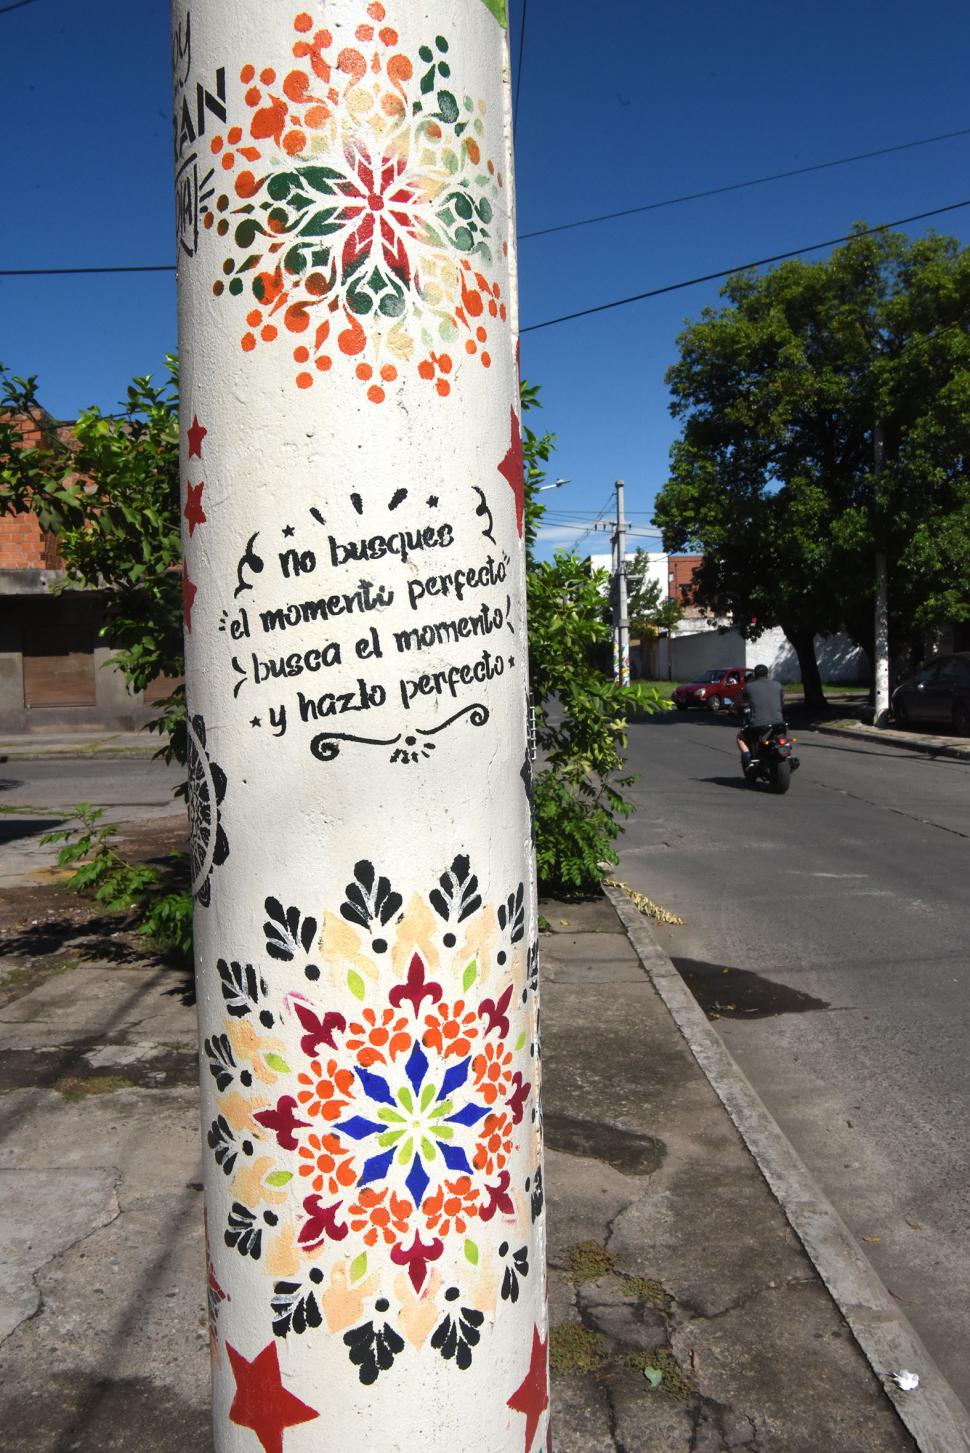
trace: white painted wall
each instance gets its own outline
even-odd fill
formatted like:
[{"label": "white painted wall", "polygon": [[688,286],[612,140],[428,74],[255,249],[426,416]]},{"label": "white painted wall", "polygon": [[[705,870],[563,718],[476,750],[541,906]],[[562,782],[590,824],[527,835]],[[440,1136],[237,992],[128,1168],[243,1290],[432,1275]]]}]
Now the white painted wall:
[{"label": "white painted wall", "polygon": [[[746,641],[733,627],[723,632],[711,627],[706,620],[684,619],[673,635],[658,642],[658,661],[662,679],[686,681],[709,669],[739,665],[750,667],[764,662],[772,676],[783,682],[794,682],[801,678],[796,654],[780,628],[767,629],[756,641]],[[816,637],[816,651],[822,681],[846,683],[866,682],[870,669],[865,654],[844,635]]]},{"label": "white painted wall", "polygon": [[548,1399],[537,1013],[537,933],[531,843],[514,222],[507,36],[497,0],[386,1],[304,0],[292,6],[247,0],[175,0],[174,29],[187,677],[215,1446],[218,1453],[285,1447],[285,1453],[531,1453],[546,1446]]}]

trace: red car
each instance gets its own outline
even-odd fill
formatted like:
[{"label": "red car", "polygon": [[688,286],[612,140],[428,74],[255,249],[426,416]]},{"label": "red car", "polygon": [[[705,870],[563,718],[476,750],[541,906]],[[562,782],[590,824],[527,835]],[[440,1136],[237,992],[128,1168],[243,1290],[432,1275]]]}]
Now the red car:
[{"label": "red car", "polygon": [[715,712],[727,706],[734,705],[740,697],[748,674],[745,668],[715,668],[700,674],[697,680],[677,687],[672,694],[676,709],[685,712],[690,706]]}]

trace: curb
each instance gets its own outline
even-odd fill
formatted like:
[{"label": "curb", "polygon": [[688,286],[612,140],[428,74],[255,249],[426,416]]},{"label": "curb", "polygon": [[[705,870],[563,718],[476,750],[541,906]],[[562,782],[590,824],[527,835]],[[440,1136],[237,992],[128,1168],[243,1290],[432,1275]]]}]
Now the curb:
[{"label": "curb", "polygon": [[[656,942],[645,920],[619,889],[603,888],[644,968],[716,1095],[721,1101],[892,1403],[922,1453],[970,1453],[970,1416],[877,1276],[851,1232],[830,1204],[692,996],[669,958]],[[904,1369],[919,1372],[919,1390],[903,1393],[892,1376]]]},{"label": "curb", "polygon": [[931,756],[970,761],[970,744],[966,747],[939,742],[923,737],[904,738],[897,735],[888,735],[880,729],[869,730],[818,724],[801,730],[860,741],[877,742],[883,745],[920,752]]},{"label": "curb", "polygon": [[0,746],[0,761],[89,760],[93,759],[122,760],[132,759],[150,760],[154,758],[158,749],[156,745],[132,746],[106,744],[101,746],[81,742],[76,746],[67,745],[45,748],[39,745],[30,747],[10,746]]}]

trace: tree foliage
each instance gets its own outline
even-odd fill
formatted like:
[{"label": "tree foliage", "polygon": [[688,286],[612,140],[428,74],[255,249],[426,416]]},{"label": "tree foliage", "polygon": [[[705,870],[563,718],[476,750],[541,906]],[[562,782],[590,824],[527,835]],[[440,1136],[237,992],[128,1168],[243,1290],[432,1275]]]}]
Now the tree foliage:
[{"label": "tree foliage", "polygon": [[[165,382],[156,386],[150,378],[135,378],[119,416],[107,417],[94,408],[83,411],[70,435],[63,433],[38,405],[36,378],[16,378],[0,365],[0,510],[36,512],[43,528],[57,533],[69,583],[102,590],[106,601],[105,632],[115,648],[114,661],[137,691],[160,677],[179,678],[183,673],[176,360],[169,358]],[[620,690],[590,664],[591,649],[609,636],[601,615],[601,583],[575,555],[558,554],[553,562],[536,563],[533,548],[543,511],[535,493],[555,444],[554,436],[524,431],[527,494],[526,525],[530,665],[542,766],[535,776],[534,788],[540,880],[545,890],[589,890],[601,880],[603,862],[616,862],[612,844],[619,831],[618,819],[629,811],[621,792],[625,724],[631,711],[652,709],[656,700],[638,687]],[[155,728],[165,736],[164,756],[184,762],[184,698],[181,688],[171,695]],[[523,409],[538,408],[538,389],[522,384]],[[16,419],[31,419],[36,435],[25,447]],[[103,865],[106,853],[89,855]]]},{"label": "tree foliage", "polygon": [[[672,451],[670,477],[658,498],[655,515],[668,549],[695,549],[702,553],[696,600],[754,639],[768,625],[780,625],[798,652],[807,698],[822,701],[813,636],[845,628],[870,651],[875,551],[888,554],[891,625],[897,645],[950,620],[970,617],[970,500],[966,472],[970,391],[970,255],[952,239],[934,236],[912,241],[899,232],[859,233],[825,261],[788,261],[768,272],[734,274],[721,292],[728,302],[719,310],[708,309],[679,336],[680,357],[668,372],[673,414],[683,425]],[[876,477],[872,432],[878,418],[886,434],[885,460]]]},{"label": "tree foliage", "polygon": [[[537,746],[542,764],[534,775],[533,790],[537,829],[537,858],[540,886],[546,891],[590,891],[602,881],[603,866],[618,861],[613,844],[620,831],[620,819],[632,811],[621,790],[633,779],[623,775],[627,722],[632,713],[658,709],[660,697],[637,684],[623,689],[601,673],[592,661],[595,648],[611,638],[602,610],[606,572],[590,572],[577,554],[559,551],[551,561],[537,562],[534,547],[544,508],[536,496],[555,443],[554,435],[525,429],[527,515],[526,519],[530,678],[535,710]],[[525,412],[539,407],[538,389],[523,382],[522,401]]]},{"label": "tree foliage", "polygon": [[[43,530],[56,533],[68,585],[102,590],[105,604],[104,634],[115,650],[112,660],[137,692],[160,678],[179,679],[184,669],[181,605],[181,551],[179,521],[178,427],[178,380],[176,359],[168,357],[164,382],[156,385],[149,376],[133,379],[121,412],[107,417],[94,407],[84,410],[70,429],[60,428],[38,404],[36,377],[16,377],[0,364],[0,513],[34,511]],[[179,687],[161,707],[162,714],[155,726],[167,738],[163,753],[184,762],[183,697]],[[26,441],[18,424],[28,420],[32,429]]]},{"label": "tree foliage", "polygon": [[684,608],[682,601],[668,597],[658,579],[649,573],[649,555],[639,546],[632,561],[628,561],[626,568],[628,600],[627,609],[630,637],[655,636],[662,629],[673,630],[683,617]]}]

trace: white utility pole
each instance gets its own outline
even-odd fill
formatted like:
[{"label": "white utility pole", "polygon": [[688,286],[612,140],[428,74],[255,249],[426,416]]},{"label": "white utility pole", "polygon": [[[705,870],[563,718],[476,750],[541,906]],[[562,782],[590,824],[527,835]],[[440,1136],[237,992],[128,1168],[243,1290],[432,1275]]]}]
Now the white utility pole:
[{"label": "white utility pole", "polygon": [[880,473],[884,456],[884,430],[880,420],[876,420],[873,433],[874,464],[875,474],[873,507],[875,544],[874,657],[874,724],[883,728],[889,723],[889,637],[887,560],[880,535],[878,494]]},{"label": "white utility pole", "polygon": [[624,480],[616,480],[615,485],[616,497],[615,556],[616,585],[615,624],[616,643],[615,662],[615,678],[619,685],[629,685],[630,677],[629,642],[629,631],[627,595],[625,535],[627,529],[624,510]]},{"label": "white utility pole", "polygon": [[299,0],[174,0],[173,39],[190,812],[201,1064],[215,1453],[534,1452],[547,1446],[549,1413],[537,1017],[538,946],[532,836],[511,109],[506,0]]}]

